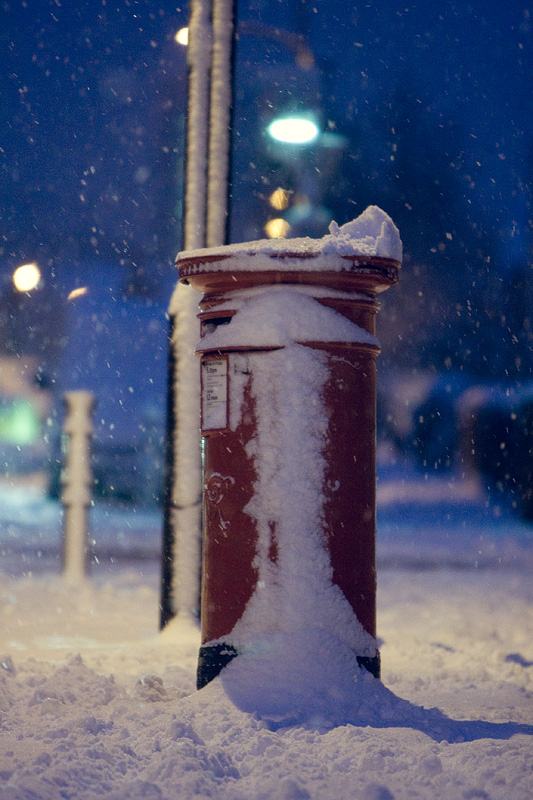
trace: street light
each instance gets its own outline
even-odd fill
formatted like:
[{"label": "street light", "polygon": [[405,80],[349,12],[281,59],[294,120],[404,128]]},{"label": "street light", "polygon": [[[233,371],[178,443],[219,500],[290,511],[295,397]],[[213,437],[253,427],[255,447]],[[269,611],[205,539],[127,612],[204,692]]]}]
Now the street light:
[{"label": "street light", "polygon": [[41,278],[41,274],[37,264],[33,263],[22,265],[15,270],[12,277],[15,288],[20,292],[27,292],[31,291],[37,287]]},{"label": "street light", "polygon": [[277,141],[290,144],[308,144],[315,140],[319,134],[319,129],[317,124],[309,117],[294,115],[275,119],[268,125],[267,130],[270,136]]},{"label": "street light", "polygon": [[176,34],[174,38],[176,42],[184,46],[188,46],[189,31],[188,27],[182,27]]}]

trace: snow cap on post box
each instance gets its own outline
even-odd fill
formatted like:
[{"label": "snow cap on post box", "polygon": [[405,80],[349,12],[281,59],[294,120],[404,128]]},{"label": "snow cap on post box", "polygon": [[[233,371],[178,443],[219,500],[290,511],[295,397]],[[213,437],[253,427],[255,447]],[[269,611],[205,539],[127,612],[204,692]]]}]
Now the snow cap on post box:
[{"label": "snow cap on post box", "polygon": [[[180,280],[203,292],[217,292],[221,287],[221,279],[225,291],[230,290],[222,262],[230,257],[233,289],[272,283],[285,283],[327,285],[333,288],[353,290],[353,280],[342,280],[358,274],[361,289],[377,293],[397,282],[402,256],[402,244],[398,230],[391,218],[377,206],[369,206],[358,218],[341,226],[334,222],[330,223],[330,233],[321,239],[304,238],[261,240],[179,253],[176,261]],[[275,278],[273,272],[279,273]]]},{"label": "snow cap on post box", "polygon": [[348,255],[358,252],[362,254],[373,255],[384,258],[390,258],[401,263],[402,257],[402,244],[397,227],[389,216],[377,206],[369,206],[357,219],[340,226],[333,220],[329,227],[330,236],[326,238],[323,248],[323,252],[335,252]]}]

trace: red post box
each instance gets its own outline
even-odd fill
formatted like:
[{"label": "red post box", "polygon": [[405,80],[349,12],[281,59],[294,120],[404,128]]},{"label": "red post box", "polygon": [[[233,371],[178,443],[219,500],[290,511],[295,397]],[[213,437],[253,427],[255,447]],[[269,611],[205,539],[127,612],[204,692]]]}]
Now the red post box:
[{"label": "red post box", "polygon": [[375,336],[376,294],[397,282],[402,247],[391,220],[373,206],[373,222],[387,242],[368,255],[368,240],[342,235],[343,228],[320,241],[290,240],[245,244],[179,254],[179,279],[204,293],[199,305],[202,337],[196,352],[201,358],[204,495],[204,524],[201,617],[202,639],[198,671],[198,688],[204,686],[237,654],[268,645],[268,636],[314,628],[332,633],[353,649],[360,664],[379,677],[379,654],[376,642],[375,498],[376,364],[380,346]]}]

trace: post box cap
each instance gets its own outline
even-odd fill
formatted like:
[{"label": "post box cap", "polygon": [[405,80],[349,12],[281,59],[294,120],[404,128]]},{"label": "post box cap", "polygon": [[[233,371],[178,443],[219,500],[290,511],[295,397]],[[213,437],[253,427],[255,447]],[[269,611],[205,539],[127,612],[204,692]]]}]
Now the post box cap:
[{"label": "post box cap", "polygon": [[275,283],[311,284],[349,291],[358,290],[377,292],[397,283],[402,255],[402,245],[398,230],[388,215],[376,206],[371,206],[356,219],[341,226],[334,222],[329,226],[330,233],[321,239],[304,238],[263,240],[181,252],[176,259],[180,281],[204,292],[230,290]]}]

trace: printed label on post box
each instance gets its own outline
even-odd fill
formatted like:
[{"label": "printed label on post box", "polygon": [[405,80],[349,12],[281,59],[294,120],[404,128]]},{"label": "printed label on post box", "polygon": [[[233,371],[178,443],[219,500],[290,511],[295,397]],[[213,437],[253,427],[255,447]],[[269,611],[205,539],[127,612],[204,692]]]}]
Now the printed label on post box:
[{"label": "printed label on post box", "polygon": [[218,357],[216,358],[207,358],[202,361],[202,430],[216,430],[228,428],[228,358]]}]

